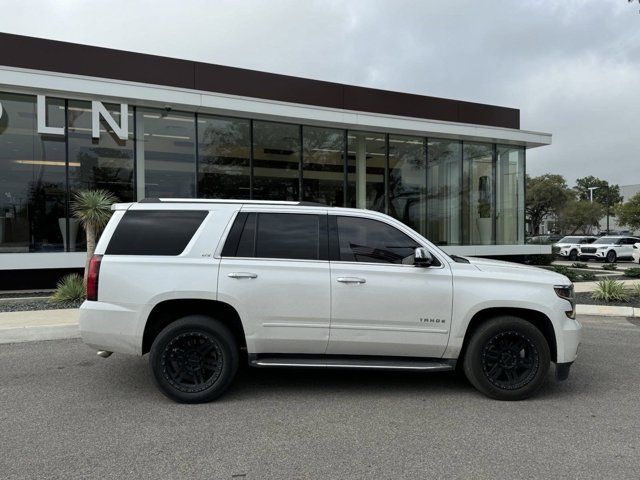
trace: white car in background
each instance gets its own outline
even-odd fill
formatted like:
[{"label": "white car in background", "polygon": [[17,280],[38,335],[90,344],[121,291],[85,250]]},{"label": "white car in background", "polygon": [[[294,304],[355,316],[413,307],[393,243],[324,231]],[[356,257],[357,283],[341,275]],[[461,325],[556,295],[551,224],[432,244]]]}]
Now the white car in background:
[{"label": "white car in background", "polygon": [[636,242],[633,247],[632,256],[634,261],[640,264],[640,242]]},{"label": "white car in background", "polygon": [[609,263],[613,263],[620,259],[633,259],[633,248],[636,243],[640,242],[640,238],[623,236],[605,236],[598,239],[590,245],[580,246],[579,256],[580,260],[587,260],[591,259],[600,260],[604,260]]},{"label": "white car in background", "polygon": [[598,238],[594,236],[565,236],[555,244],[552,246],[559,248],[558,256],[574,261],[578,260],[580,246],[591,244]]}]

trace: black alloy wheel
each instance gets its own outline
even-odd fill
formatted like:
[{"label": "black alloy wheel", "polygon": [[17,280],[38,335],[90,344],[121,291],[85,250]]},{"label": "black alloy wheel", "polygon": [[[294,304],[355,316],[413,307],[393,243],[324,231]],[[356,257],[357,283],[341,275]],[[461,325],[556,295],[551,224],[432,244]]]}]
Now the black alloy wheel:
[{"label": "black alloy wheel", "polygon": [[219,342],[211,335],[205,332],[193,330],[181,334],[173,338],[165,347],[161,354],[162,372],[166,379],[173,387],[182,392],[193,393],[200,392],[207,389],[219,379],[224,361],[223,356]]},{"label": "black alloy wheel", "polygon": [[512,390],[520,388],[530,382],[539,367],[539,354],[535,345],[528,337],[517,331],[506,331],[493,336],[484,344],[482,352],[482,365],[484,373],[489,381],[498,388]]},{"label": "black alloy wheel", "polygon": [[211,401],[223,393],[233,380],[238,367],[239,357],[236,339],[223,323],[213,318],[202,315],[190,315],[177,320],[165,327],[154,340],[150,350],[150,365],[156,385],[169,398],[182,403],[199,403]]},{"label": "black alloy wheel", "polygon": [[481,392],[492,398],[500,400],[523,400],[536,393],[546,380],[550,365],[551,358],[549,346],[545,337],[536,326],[524,319],[512,316],[502,316],[485,320],[473,333],[465,348],[463,367],[465,374],[472,385]]},{"label": "black alloy wheel", "polygon": [[617,258],[617,255],[615,251],[613,249],[606,254],[606,261],[609,263],[615,263]]},{"label": "black alloy wheel", "polygon": [[578,251],[575,249],[573,249],[570,251],[569,258],[571,261],[576,261],[578,258]]}]

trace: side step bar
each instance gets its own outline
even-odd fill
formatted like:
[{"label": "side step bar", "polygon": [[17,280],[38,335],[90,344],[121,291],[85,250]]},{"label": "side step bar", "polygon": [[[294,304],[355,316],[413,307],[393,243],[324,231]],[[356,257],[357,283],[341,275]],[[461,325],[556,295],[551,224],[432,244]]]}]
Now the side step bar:
[{"label": "side step bar", "polygon": [[293,356],[262,356],[250,355],[249,364],[254,367],[294,367],[327,368],[370,369],[422,371],[451,371],[455,369],[455,360],[418,358],[386,357],[354,357],[332,356],[317,357]]}]

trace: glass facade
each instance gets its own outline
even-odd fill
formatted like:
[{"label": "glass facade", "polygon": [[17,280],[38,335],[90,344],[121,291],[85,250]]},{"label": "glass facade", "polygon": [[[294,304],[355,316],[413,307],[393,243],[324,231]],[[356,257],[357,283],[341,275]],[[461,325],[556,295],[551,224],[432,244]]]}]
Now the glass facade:
[{"label": "glass facade", "polygon": [[490,144],[467,142],[463,142],[463,193],[462,198],[463,244],[474,245],[487,245],[494,244],[495,234],[495,169],[494,146]]},{"label": "glass facade", "polygon": [[363,208],[383,212],[387,210],[385,191],[385,175],[387,156],[386,135],[379,133],[348,131],[347,179],[347,207],[354,208]]},{"label": "glass facade", "polygon": [[[46,126],[64,128],[64,135],[38,134],[37,101],[34,95],[0,93],[3,112],[0,118],[0,252],[80,251],[85,246],[82,230],[75,219],[69,219],[69,204],[76,190],[100,188],[112,191],[123,202],[150,197],[191,197],[311,201],[333,206],[358,207],[389,213],[439,245],[524,244],[524,193],[525,151],[524,147],[341,129],[135,107],[128,107],[128,137],[122,140],[101,115],[98,138],[92,138],[92,102],[48,98],[46,104]],[[115,124],[122,125],[119,105],[103,104]]]},{"label": "glass facade", "polygon": [[461,207],[462,195],[462,145],[460,141],[440,140],[430,140],[428,141],[427,188],[427,238],[439,245],[460,245],[462,241]]}]

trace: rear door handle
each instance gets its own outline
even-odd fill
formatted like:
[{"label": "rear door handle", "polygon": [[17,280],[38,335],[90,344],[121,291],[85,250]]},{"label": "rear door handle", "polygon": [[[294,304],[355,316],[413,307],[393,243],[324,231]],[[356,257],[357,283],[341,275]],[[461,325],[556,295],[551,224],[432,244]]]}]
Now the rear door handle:
[{"label": "rear door handle", "polygon": [[366,279],[358,277],[338,277],[337,280],[338,282],[352,284],[362,284],[366,283]]},{"label": "rear door handle", "polygon": [[253,279],[257,278],[257,274],[253,273],[243,272],[233,272],[228,274],[228,277],[238,279],[246,278]]}]

